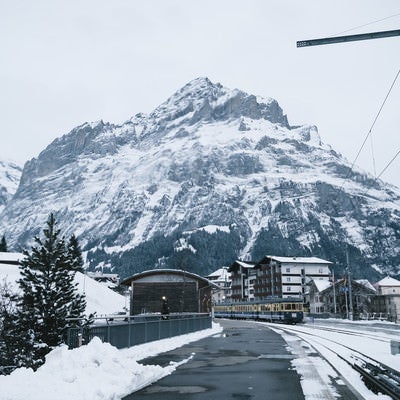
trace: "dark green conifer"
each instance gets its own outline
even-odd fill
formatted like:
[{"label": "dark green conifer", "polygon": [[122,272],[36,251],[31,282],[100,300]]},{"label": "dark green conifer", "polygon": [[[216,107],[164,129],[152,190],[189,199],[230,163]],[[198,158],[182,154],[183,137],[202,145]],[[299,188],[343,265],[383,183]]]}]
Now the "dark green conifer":
[{"label": "dark green conifer", "polygon": [[66,245],[64,237],[60,237],[60,231],[56,229],[56,222],[54,217],[51,213],[47,221],[47,226],[43,231],[43,238],[35,237],[35,245],[31,248],[31,252],[23,251],[25,257],[21,262],[21,278],[19,282],[22,294],[18,312],[18,322],[21,336],[28,340],[27,344],[21,351],[26,366],[35,368],[44,361],[44,356],[54,347],[64,342],[69,318],[83,317],[86,305],[85,297],[77,292],[77,285],[74,281],[75,273],[82,267],[76,253],[79,248],[76,238],[72,241],[73,245],[71,249]]},{"label": "dark green conifer", "polygon": [[0,243],[0,252],[6,252],[8,251],[7,246],[6,240],[4,235],[3,235],[1,240]]}]

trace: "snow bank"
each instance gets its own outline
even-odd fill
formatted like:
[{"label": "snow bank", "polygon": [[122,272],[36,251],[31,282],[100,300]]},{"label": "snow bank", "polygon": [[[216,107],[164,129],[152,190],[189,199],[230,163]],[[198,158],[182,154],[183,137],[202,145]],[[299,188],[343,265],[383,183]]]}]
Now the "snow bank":
[{"label": "snow bank", "polygon": [[69,351],[65,345],[60,346],[47,355],[45,364],[34,373],[32,369],[20,368],[8,376],[0,376],[1,400],[69,400],[73,399],[86,400],[117,400],[154,382],[171,373],[180,365],[190,360],[194,355],[189,353],[187,358],[178,363],[171,363],[164,367],[156,365],[143,365],[138,362],[142,359],[162,353],[201,339],[221,332],[222,328],[217,324],[213,324],[212,328],[193,333],[144,344],[125,349],[119,350],[107,343],[103,343],[96,337],[86,346]]},{"label": "snow bank", "polygon": [[[78,272],[75,276],[75,281],[78,285],[78,291],[85,294],[87,303],[86,312],[88,314],[96,312],[98,316],[121,312],[129,305],[128,299],[86,275]],[[0,264],[0,285],[5,280],[15,292],[19,289],[17,282],[21,277],[19,266],[10,264]]]}]

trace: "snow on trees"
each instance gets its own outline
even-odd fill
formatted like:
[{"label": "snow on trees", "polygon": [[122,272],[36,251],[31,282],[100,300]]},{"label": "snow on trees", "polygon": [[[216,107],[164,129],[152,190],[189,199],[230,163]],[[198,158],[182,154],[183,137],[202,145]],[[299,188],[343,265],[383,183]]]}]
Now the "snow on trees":
[{"label": "snow on trees", "polygon": [[21,278],[18,282],[22,293],[17,307],[15,328],[13,334],[22,340],[20,351],[15,360],[17,366],[24,365],[35,369],[43,363],[45,355],[54,347],[64,342],[70,318],[83,318],[86,305],[85,296],[78,293],[77,285],[74,281],[75,272],[82,270],[82,257],[78,242],[75,236],[71,237],[68,243],[60,236],[60,232],[56,227],[56,222],[53,214],[49,215],[42,237],[35,237],[35,244],[30,251],[23,251],[25,258],[20,262]]}]

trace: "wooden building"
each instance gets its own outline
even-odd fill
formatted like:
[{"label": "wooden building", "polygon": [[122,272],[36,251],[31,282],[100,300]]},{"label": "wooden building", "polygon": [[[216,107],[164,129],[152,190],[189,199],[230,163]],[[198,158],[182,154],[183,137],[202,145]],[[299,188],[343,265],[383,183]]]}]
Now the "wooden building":
[{"label": "wooden building", "polygon": [[200,276],[183,270],[165,269],[156,269],[142,272],[134,275],[122,281],[121,284],[125,285],[130,287],[130,314],[133,315],[144,313],[156,313],[161,312],[166,299],[170,313],[175,313],[190,312],[194,313],[201,312],[211,312],[212,300],[211,291],[216,285],[207,279]]},{"label": "wooden building", "polygon": [[315,281],[311,282],[309,292],[306,297],[309,304],[310,313],[315,316],[325,314],[325,316],[335,316],[340,318],[355,319],[365,318],[371,312],[373,300],[376,295],[376,291],[372,285],[366,280],[344,279],[337,280],[334,284],[331,282],[321,282]]}]

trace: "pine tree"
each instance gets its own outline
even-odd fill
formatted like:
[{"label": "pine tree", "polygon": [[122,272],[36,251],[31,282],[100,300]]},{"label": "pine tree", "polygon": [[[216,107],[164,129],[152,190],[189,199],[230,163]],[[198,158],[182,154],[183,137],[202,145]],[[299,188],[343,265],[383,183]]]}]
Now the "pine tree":
[{"label": "pine tree", "polygon": [[[27,342],[22,349],[20,363],[35,368],[44,361],[44,356],[54,347],[64,342],[69,318],[82,317],[86,306],[85,296],[77,293],[74,278],[76,271],[82,267],[78,265],[79,257],[66,245],[64,237],[60,237],[60,231],[56,229],[56,222],[54,217],[51,213],[47,221],[47,226],[43,231],[44,238],[35,237],[35,246],[31,247],[31,252],[23,251],[25,257],[21,262],[21,277],[19,285],[23,294],[19,305],[18,316],[18,323],[20,330],[20,334]],[[79,249],[77,242],[73,241],[73,250]]]},{"label": "pine tree", "polygon": [[83,260],[81,250],[77,239],[75,235],[73,234],[70,238],[70,239],[68,243],[68,255],[71,267],[73,271],[80,272],[84,273],[83,264]]},{"label": "pine tree", "polygon": [[6,240],[4,235],[3,235],[1,240],[0,243],[0,252],[6,252],[8,251],[7,246]]},{"label": "pine tree", "polygon": [[[69,267],[71,271],[75,274],[77,272],[84,273],[83,264],[83,260],[81,251],[78,240],[74,234],[70,237],[67,248],[67,254]],[[70,314],[70,318],[80,318],[84,314],[86,306],[85,295],[77,295],[71,305]],[[85,322],[81,321],[79,322],[75,321],[73,325],[86,325],[92,322],[93,315],[91,314]]]},{"label": "pine tree", "polygon": [[0,284],[0,374],[10,372],[13,370],[8,367],[15,365],[15,360],[18,350],[18,343],[15,337],[14,331],[16,319],[16,309],[17,297],[5,279]]}]

